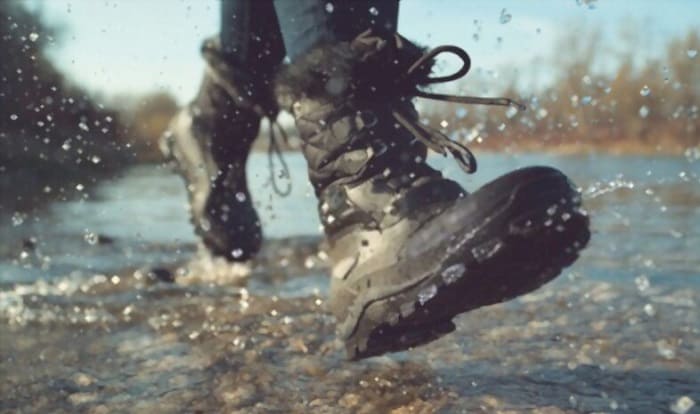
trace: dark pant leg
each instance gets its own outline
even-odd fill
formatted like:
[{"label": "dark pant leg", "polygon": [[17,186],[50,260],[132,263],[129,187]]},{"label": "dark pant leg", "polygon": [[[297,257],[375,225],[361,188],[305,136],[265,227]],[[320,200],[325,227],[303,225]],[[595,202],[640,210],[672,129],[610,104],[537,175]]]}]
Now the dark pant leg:
[{"label": "dark pant leg", "polygon": [[276,11],[287,55],[292,61],[316,45],[323,42],[334,42],[350,40],[371,27],[375,33],[389,35],[395,32],[397,28],[399,0],[274,0],[274,7]]},{"label": "dark pant leg", "polygon": [[222,0],[220,38],[223,51],[228,61],[235,65],[243,65],[253,73],[257,73],[259,69],[270,69],[269,74],[282,61],[285,53],[276,14],[272,0]]}]

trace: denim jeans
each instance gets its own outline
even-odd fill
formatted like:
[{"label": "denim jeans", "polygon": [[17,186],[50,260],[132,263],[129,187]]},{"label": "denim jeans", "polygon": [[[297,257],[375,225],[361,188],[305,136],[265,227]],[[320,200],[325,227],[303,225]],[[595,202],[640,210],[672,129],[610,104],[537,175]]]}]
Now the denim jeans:
[{"label": "denim jeans", "polygon": [[392,34],[397,28],[399,0],[222,0],[220,37],[223,50],[232,61],[252,66],[267,65],[276,66],[286,57],[292,62],[319,43],[351,40],[360,33],[370,28],[379,33]]}]

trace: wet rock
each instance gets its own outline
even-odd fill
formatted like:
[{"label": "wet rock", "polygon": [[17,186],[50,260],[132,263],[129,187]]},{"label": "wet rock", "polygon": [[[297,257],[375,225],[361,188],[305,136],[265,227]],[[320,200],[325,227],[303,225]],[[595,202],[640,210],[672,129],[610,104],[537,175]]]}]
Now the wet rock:
[{"label": "wet rock", "polygon": [[160,282],[171,283],[175,282],[175,277],[173,273],[169,270],[165,268],[160,267],[156,267],[150,269],[147,273],[147,277],[150,281],[155,282]]},{"label": "wet rock", "polygon": [[356,394],[352,393],[348,393],[343,396],[339,401],[339,405],[345,408],[352,408],[357,406],[360,402],[361,398]]},{"label": "wet rock", "polygon": [[82,373],[75,373],[72,378],[75,383],[75,384],[81,387],[87,387],[94,383],[94,378],[86,374]]},{"label": "wet rock", "polygon": [[95,401],[97,399],[97,395],[94,393],[87,393],[79,392],[81,393],[76,393],[69,395],[68,400],[74,405],[79,405]]},{"label": "wet rock", "polygon": [[254,386],[249,384],[243,384],[241,385],[235,386],[231,389],[221,391],[220,397],[227,406],[231,408],[239,408],[249,406],[256,402],[256,390]]},{"label": "wet rock", "polygon": [[96,244],[103,245],[110,245],[115,243],[115,239],[112,237],[108,236],[104,234],[96,234]]},{"label": "wet rock", "polygon": [[32,251],[36,249],[38,243],[38,239],[35,237],[29,237],[22,240],[22,248],[26,250]]}]

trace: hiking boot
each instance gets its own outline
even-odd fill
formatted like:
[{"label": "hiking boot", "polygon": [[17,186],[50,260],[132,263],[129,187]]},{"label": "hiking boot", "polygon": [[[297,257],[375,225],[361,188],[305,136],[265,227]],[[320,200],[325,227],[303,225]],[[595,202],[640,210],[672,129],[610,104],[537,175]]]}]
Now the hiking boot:
[{"label": "hiking boot", "polygon": [[215,255],[224,257],[232,261],[245,261],[259,251],[262,239],[261,225],[250,196],[246,180],[245,166],[252,144],[258,133],[262,116],[276,117],[277,109],[269,85],[269,79],[259,75],[255,77],[241,69],[230,64],[222,57],[218,40],[210,39],[205,42],[202,50],[207,63],[207,69],[196,98],[176,115],[161,141],[161,148],[166,156],[173,161],[176,169],[185,180],[190,204],[190,215],[196,232],[201,238],[205,246]]},{"label": "hiking boot", "polygon": [[[408,349],[434,340],[456,329],[451,319],[461,313],[529,293],[558,275],[561,269],[573,263],[589,239],[588,218],[580,208],[581,196],[565,174],[549,167],[531,167],[505,174],[471,194],[426,164],[427,149],[453,156],[467,173],[477,169],[474,158],[467,148],[422,125],[410,100],[417,96],[470,103],[513,104],[505,98],[452,97],[420,91],[417,86],[457,79],[469,71],[469,58],[465,51],[452,46],[437,48],[428,54],[400,36],[380,37],[368,30],[352,41],[317,47],[281,72],[276,89],[281,106],[291,108],[299,131],[311,181],[319,201],[319,214],[327,237],[332,267],[329,306],[336,318],[338,335],[344,340],[350,360]],[[463,67],[452,76],[428,77],[435,57],[441,53],[453,53],[462,59]]]}]

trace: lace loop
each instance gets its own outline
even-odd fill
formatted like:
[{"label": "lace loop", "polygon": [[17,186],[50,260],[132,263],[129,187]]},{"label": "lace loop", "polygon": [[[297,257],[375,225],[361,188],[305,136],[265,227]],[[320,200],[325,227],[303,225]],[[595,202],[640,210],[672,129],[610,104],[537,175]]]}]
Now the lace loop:
[{"label": "lace loop", "polygon": [[[288,136],[277,120],[277,109],[269,105],[264,105],[257,104],[244,97],[244,94],[232,83],[210,65],[207,65],[206,70],[213,80],[218,85],[233,99],[248,109],[254,111],[261,119],[268,118],[270,127],[270,141],[268,151],[268,166],[270,174],[270,182],[274,192],[281,197],[287,197],[291,192],[291,177],[289,169],[274,130],[276,126],[285,143],[288,144]],[[275,164],[274,159],[276,156],[282,167],[281,177],[288,179],[287,187],[283,189],[279,186],[275,172]]]},{"label": "lace loop", "polygon": [[406,72],[405,74],[408,79],[411,79],[413,75],[418,69],[423,68],[426,63],[430,64],[433,59],[439,55],[444,53],[448,53],[458,56],[462,61],[462,66],[455,73],[448,75],[433,77],[429,76],[425,76],[421,79],[417,79],[416,83],[425,84],[441,83],[453,81],[461,78],[467,74],[471,67],[471,59],[466,51],[454,45],[444,45],[435,48],[426,53],[413,63]]},{"label": "lace loop", "polygon": [[[506,106],[513,106],[520,110],[525,110],[525,106],[509,98],[499,97],[478,97],[454,95],[426,92],[418,89],[418,85],[424,85],[448,82],[459,79],[466,75],[470,69],[471,63],[470,57],[466,51],[454,45],[444,45],[435,48],[424,54],[413,63],[406,71],[399,82],[399,91],[411,91],[406,95],[434,100],[467,104]],[[444,156],[449,153],[466,173],[474,173],[477,168],[476,158],[468,148],[460,143],[451,139],[439,131],[421,125],[414,117],[409,115],[405,106],[397,105],[398,109],[392,110],[393,118],[404,128],[430,149]],[[444,53],[452,54],[462,59],[462,66],[452,74],[441,76],[431,77],[418,69],[425,69],[425,64],[431,64],[436,57]],[[401,48],[404,42],[400,36],[395,36],[397,48]]]},{"label": "lace loop", "polygon": [[[287,197],[291,192],[292,187],[290,171],[287,163],[282,153],[275,130],[275,126],[279,131],[285,144],[289,144],[288,137],[284,129],[279,122],[269,116],[269,135],[270,141],[268,149],[268,166],[270,174],[270,182],[274,192],[281,197]],[[279,178],[285,178],[287,181],[287,186],[283,189],[281,189],[277,180],[274,159],[276,156],[282,167],[282,172]]]}]

